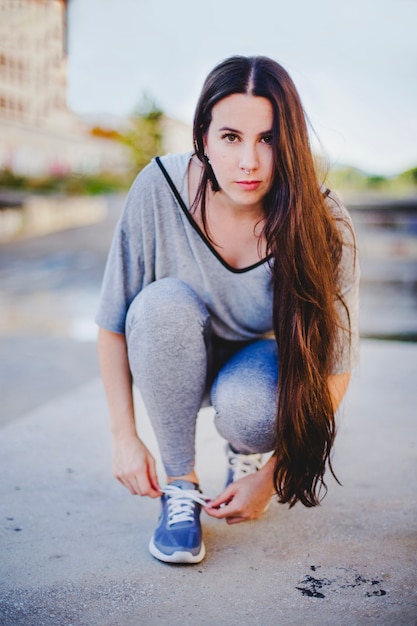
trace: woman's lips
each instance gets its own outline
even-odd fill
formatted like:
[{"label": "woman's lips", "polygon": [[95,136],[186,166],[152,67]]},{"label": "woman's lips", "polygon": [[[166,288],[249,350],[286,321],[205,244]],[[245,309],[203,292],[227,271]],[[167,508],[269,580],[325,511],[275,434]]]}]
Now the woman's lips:
[{"label": "woman's lips", "polygon": [[262,181],[255,180],[253,181],[236,181],[236,184],[241,188],[248,191],[256,190],[260,185]]}]

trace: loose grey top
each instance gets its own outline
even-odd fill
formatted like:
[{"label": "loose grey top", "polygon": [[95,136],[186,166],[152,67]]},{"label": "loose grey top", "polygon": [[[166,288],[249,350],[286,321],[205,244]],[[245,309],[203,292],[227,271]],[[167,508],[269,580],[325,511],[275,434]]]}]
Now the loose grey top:
[{"label": "loose grey top", "polygon": [[[273,297],[270,266],[267,258],[243,270],[230,267],[216,252],[199,228],[186,208],[190,206],[188,195],[188,166],[192,153],[165,155],[161,160],[184,201],[185,207],[180,206],[157,164],[154,160],[138,175],[129,192],[124,210],[116,228],[107,262],[96,320],[98,325],[116,333],[124,333],[126,315],[130,304],[137,294],[149,284],[165,277],[179,278],[192,287],[205,303],[211,316],[213,332],[220,337],[233,341],[252,340],[272,331],[272,305]],[[348,372],[357,361],[358,345],[358,301],[359,269],[351,230],[338,219],[345,243],[339,272],[341,291],[349,311],[351,332],[341,331],[335,351],[334,373]],[[332,210],[350,222],[348,212],[331,195],[327,198]],[[341,306],[340,313],[344,325],[348,326],[345,310]]]}]

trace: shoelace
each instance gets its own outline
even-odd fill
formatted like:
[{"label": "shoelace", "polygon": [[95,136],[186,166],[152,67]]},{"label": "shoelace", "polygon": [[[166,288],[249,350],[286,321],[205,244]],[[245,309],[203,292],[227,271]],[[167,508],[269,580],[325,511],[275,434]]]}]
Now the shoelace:
[{"label": "shoelace", "polygon": [[168,510],[168,525],[171,526],[174,524],[181,522],[194,520],[194,514],[195,502],[205,507],[209,498],[197,490],[187,489],[182,489],[174,485],[166,485],[160,490],[168,496],[167,502]]},{"label": "shoelace", "polygon": [[262,465],[262,454],[258,453],[250,454],[242,454],[236,453],[229,449],[228,452],[228,460],[233,472],[233,477],[234,481],[238,480],[243,477],[254,473],[260,469]]}]

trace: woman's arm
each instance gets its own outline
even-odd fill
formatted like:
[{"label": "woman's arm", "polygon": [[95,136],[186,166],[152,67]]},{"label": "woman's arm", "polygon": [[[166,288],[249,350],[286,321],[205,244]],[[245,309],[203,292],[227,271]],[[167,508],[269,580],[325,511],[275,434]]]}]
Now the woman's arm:
[{"label": "woman's arm", "polygon": [[[228,524],[232,524],[259,518],[263,513],[270,499],[275,493],[273,478],[275,463],[273,455],[259,471],[229,485],[224,491],[211,501],[205,509],[208,514],[219,519],[225,518]],[[332,375],[327,379],[335,413],[339,406],[347,389],[350,379],[350,373]]]},{"label": "woman's arm", "polygon": [[109,408],[113,453],[113,474],[132,494],[147,495],[153,497],[157,497],[161,495],[156,472],[155,460],[137,434],[135,422],[131,375],[128,360],[125,336],[100,328],[98,340],[98,348],[100,367],[107,398]]},{"label": "woman's arm", "polygon": [[330,375],[328,378],[328,384],[330,395],[331,396],[334,410],[335,413],[339,407],[348,387],[350,380],[350,372],[347,373]]}]

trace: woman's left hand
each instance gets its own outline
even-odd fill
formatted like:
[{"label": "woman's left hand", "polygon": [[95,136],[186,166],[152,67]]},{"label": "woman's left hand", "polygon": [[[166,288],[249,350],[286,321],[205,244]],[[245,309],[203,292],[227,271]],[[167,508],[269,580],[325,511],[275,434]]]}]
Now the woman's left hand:
[{"label": "woman's left hand", "polygon": [[266,465],[257,472],[247,476],[231,484],[220,494],[212,500],[209,503],[204,509],[207,514],[218,519],[225,519],[228,524],[233,524],[260,518],[266,510],[271,499],[275,492],[273,488],[271,458]]}]

